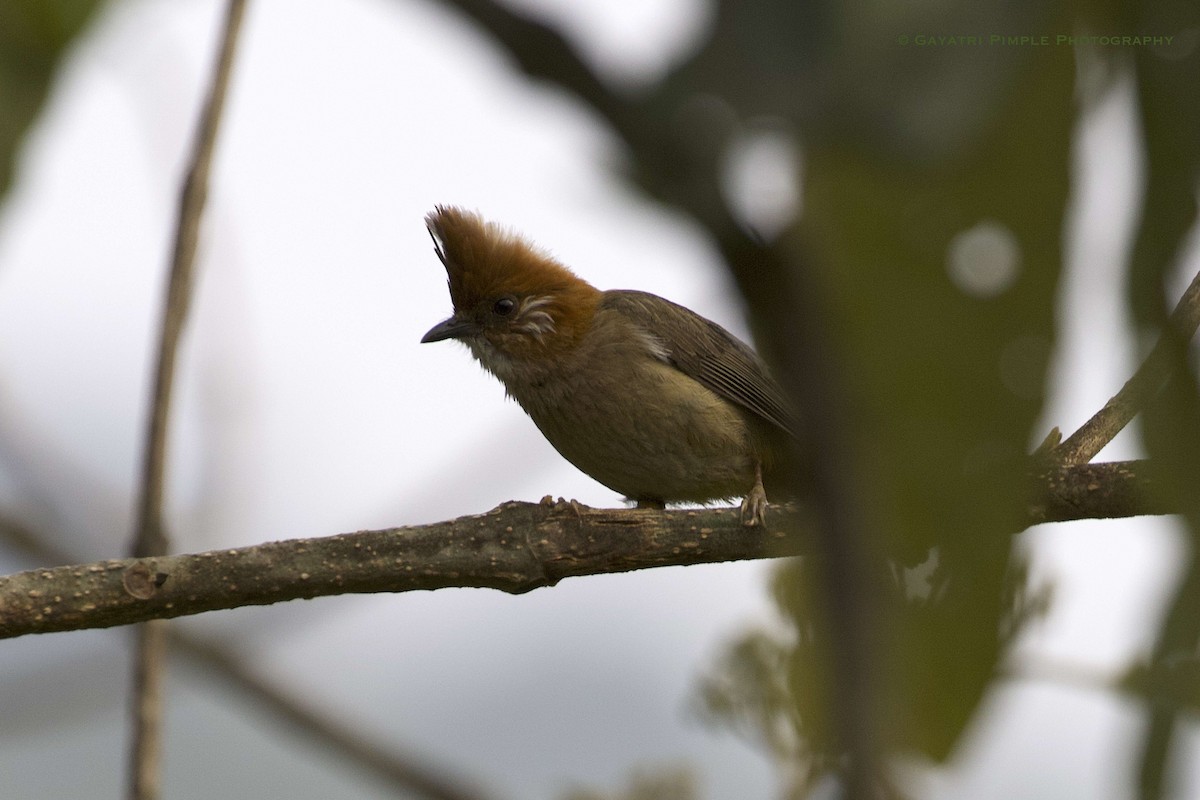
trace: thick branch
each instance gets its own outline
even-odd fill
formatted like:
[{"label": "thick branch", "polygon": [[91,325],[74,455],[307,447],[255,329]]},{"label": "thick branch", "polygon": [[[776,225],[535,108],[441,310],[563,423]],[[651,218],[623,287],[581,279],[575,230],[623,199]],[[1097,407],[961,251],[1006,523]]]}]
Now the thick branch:
[{"label": "thick branch", "polygon": [[1177,513],[1179,509],[1169,508],[1150,491],[1149,469],[1143,460],[1089,464],[1072,467],[1055,467],[1035,477],[1034,495],[1037,499],[1028,508],[1028,524],[1071,521],[1087,519],[1125,518],[1135,516]]},{"label": "thick branch", "polygon": [[[347,593],[397,592],[455,587],[486,587],[517,594],[553,584],[568,576],[624,571],[671,564],[692,564],[778,555],[772,546],[788,537],[743,529],[736,509],[669,512],[591,509],[568,503],[507,503],[490,512],[435,524],[270,543],[253,547],[156,558],[113,560],[86,565],[28,571],[0,579],[0,638],[32,633],[112,626],[228,608]],[[798,551],[794,538],[785,552]]]},{"label": "thick branch", "polygon": [[[545,500],[540,503],[507,503],[487,513],[435,524],[285,541],[199,554],[117,560],[28,571],[0,578],[0,638],[59,631],[108,627],[237,607],[351,593],[397,592],[480,586],[517,594],[553,584],[566,577],[631,571],[646,568],[799,555],[811,551],[812,541],[802,510],[773,505],[767,529],[742,527],[737,509],[674,510],[595,509]],[[1038,499],[1029,509],[1028,523],[1171,513],[1148,497],[1139,461],[1057,469],[1038,478]]]}]

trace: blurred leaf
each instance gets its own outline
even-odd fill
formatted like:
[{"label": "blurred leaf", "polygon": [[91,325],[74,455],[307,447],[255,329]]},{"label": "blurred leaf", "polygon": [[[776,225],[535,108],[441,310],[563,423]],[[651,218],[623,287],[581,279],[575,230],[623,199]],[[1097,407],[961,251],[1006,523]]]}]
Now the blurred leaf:
[{"label": "blurred leaf", "polygon": [[[1184,575],[1175,592],[1159,631],[1153,657],[1156,666],[1166,665],[1175,675],[1192,660],[1200,642],[1200,494],[1196,491],[1200,465],[1200,405],[1194,378],[1176,379],[1170,383],[1161,401],[1147,411],[1144,427],[1146,444],[1154,471],[1154,490],[1177,499],[1181,507],[1190,547]],[[1141,797],[1152,800],[1163,796],[1171,744],[1175,733],[1178,713],[1181,708],[1180,698],[1175,697],[1174,702],[1153,702],[1141,760]],[[1181,351],[1179,370],[1186,373]]]},{"label": "blurred leaf", "polygon": [[[731,730],[770,754],[788,795],[802,797],[820,776],[835,767],[837,755],[818,748],[832,737],[829,721],[826,644],[817,636],[818,626],[814,625],[792,632],[759,630],[747,631],[726,647],[721,657],[698,682],[696,696],[702,719]],[[917,662],[901,665],[903,674],[925,675],[921,662],[928,652],[946,647],[946,633],[953,633],[943,621],[946,571],[933,557],[930,562],[911,569],[900,567],[880,579],[890,590],[887,607],[894,615],[893,624],[904,644],[896,648],[902,655]],[[1050,604],[1050,587],[1046,585],[1030,591],[1025,561],[1014,560],[1000,606],[1006,610],[997,633],[1001,647],[1008,646],[1026,623],[1045,614]],[[821,619],[812,602],[812,562],[797,558],[776,571],[772,589],[785,621]],[[915,714],[922,719],[939,719],[946,697],[942,685],[929,680],[903,699],[895,714]],[[954,686],[955,675],[942,675],[947,685]]]},{"label": "blurred leaf", "polygon": [[[788,796],[801,796],[826,767],[821,753],[812,751],[807,744],[811,726],[823,724],[824,704],[816,701],[803,684],[798,688],[803,700],[797,701],[797,688],[792,685],[795,674],[789,670],[789,663],[800,653],[806,652],[804,643],[794,642],[779,632],[751,629],[727,646],[719,659],[697,683],[696,702],[700,718],[708,723],[729,729],[770,756]],[[822,672],[825,662],[822,657],[810,666],[818,673],[803,673],[810,685],[823,687]],[[800,561],[794,567],[803,568]]]},{"label": "blurred leaf", "polygon": [[[1011,535],[1019,530],[1029,441],[1043,401],[1045,369],[1055,341],[1054,318],[1074,112],[1074,55],[1069,48],[1010,46],[915,47],[915,35],[1071,29],[1061,7],[1039,3],[981,4],[968,7],[888,7],[867,3],[798,5],[764,1],[720,4],[711,42],[672,79],[717,96],[740,113],[788,120],[799,132],[805,169],[804,216],[782,240],[793,261],[816,271],[815,280],[847,389],[848,446],[857,472],[854,489],[875,539],[871,586],[882,628],[874,634],[882,657],[870,670],[885,699],[879,714],[890,749],[946,758],[996,673],[998,659],[1023,622],[1046,606],[1048,593],[1030,594],[1025,565],[1011,557]],[[749,636],[725,659],[725,682],[707,684],[708,709],[740,729],[758,725],[760,737],[781,753],[780,720],[793,721],[804,744],[793,749],[817,771],[838,764],[828,678],[831,646],[843,632],[831,629],[812,562],[799,561],[780,570],[775,594],[797,637],[780,652]],[[768,671],[781,659],[787,662],[786,694]],[[791,697],[792,709],[779,708],[781,693]]]},{"label": "blurred leaf", "polygon": [[645,768],[634,771],[627,788],[615,793],[602,792],[589,789],[578,789],[572,790],[563,795],[563,800],[698,800],[699,796],[692,770],[686,767],[669,767],[652,769]]},{"label": "blurred leaf", "polygon": [[53,77],[68,46],[85,26],[100,0],[5,0],[0,5],[0,197],[6,194],[12,180],[18,149],[25,134],[46,100]]},{"label": "blurred leaf", "polygon": [[[1200,22],[1200,9],[1196,5],[1160,1],[1126,6],[1134,31],[1175,36],[1171,45],[1137,50],[1135,64],[1146,179],[1141,217],[1132,252],[1129,275],[1129,302],[1140,331],[1166,336],[1171,344],[1172,370],[1166,390],[1143,414],[1143,433],[1154,474],[1154,491],[1183,509],[1191,550],[1187,568],[1163,622],[1153,656],[1152,675],[1179,675],[1181,659],[1191,659],[1200,641],[1200,495],[1196,490],[1200,467],[1200,404],[1196,375],[1187,362],[1188,344],[1165,327],[1169,307],[1165,286],[1184,252],[1188,236],[1197,224],[1197,193],[1200,189]],[[1179,698],[1172,702],[1154,702],[1142,752],[1140,779],[1141,796],[1147,800],[1164,796],[1172,740],[1175,734]]]},{"label": "blurred leaf", "polygon": [[[1054,343],[1054,319],[1073,118],[1074,57],[1067,49],[1026,47],[905,48],[896,43],[895,33],[956,31],[937,21],[911,19],[877,44],[886,71],[866,76],[853,66],[833,66],[834,84],[887,80],[891,92],[870,88],[851,93],[874,103],[848,112],[861,126],[851,137],[829,123],[814,124],[807,140],[805,214],[789,242],[817,269],[850,387],[852,453],[859,468],[858,493],[876,540],[880,592],[883,659],[874,672],[888,693],[883,725],[893,748],[945,759],[979,704],[1020,615],[1014,613],[1025,591],[1025,569],[1011,560],[1011,534],[1019,530],[1027,445],[1041,408],[1045,367]],[[920,604],[906,599],[906,581],[894,577],[923,564],[928,572],[929,590]],[[953,112],[945,110],[942,86],[977,88],[959,93]],[[1061,27],[1043,18],[1037,30]],[[893,73],[909,79],[893,86]]]},{"label": "blurred leaf", "polygon": [[1174,35],[1172,45],[1135,50],[1135,62],[1139,120],[1142,130],[1146,177],[1143,205],[1131,259],[1129,292],[1134,319],[1139,325],[1156,333],[1166,319],[1165,278],[1176,264],[1186,243],[1186,237],[1197,221],[1197,191],[1200,172],[1200,91],[1200,9],[1196,5],[1161,1],[1128,6],[1137,12],[1129,27],[1132,31]]},{"label": "blurred leaf", "polygon": [[698,684],[697,697],[702,716],[722,724],[769,752],[778,760],[794,760],[804,745],[798,736],[799,724],[794,719],[792,694],[787,681],[787,663],[792,646],[779,635],[756,629],[745,632],[726,648],[722,656]]}]

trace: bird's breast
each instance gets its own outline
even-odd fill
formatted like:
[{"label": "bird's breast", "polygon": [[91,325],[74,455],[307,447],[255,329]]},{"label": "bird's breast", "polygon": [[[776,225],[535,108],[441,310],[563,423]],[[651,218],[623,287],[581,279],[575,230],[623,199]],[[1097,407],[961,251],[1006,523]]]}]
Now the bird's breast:
[{"label": "bird's breast", "polygon": [[550,363],[526,370],[511,362],[488,368],[504,381],[510,395],[518,401],[555,448],[574,465],[603,484],[631,498],[701,502],[743,495],[753,483],[756,443],[745,413],[667,362],[664,351],[641,331],[616,319],[596,325],[573,350]]}]

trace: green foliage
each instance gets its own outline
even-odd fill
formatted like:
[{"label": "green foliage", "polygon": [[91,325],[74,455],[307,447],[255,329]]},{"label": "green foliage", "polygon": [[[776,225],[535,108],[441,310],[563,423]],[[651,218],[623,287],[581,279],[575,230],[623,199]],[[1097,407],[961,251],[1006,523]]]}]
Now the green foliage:
[{"label": "green foliage", "polygon": [[22,139],[46,100],[53,77],[69,45],[84,27],[99,4],[99,0],[5,0],[0,6],[0,197],[6,193],[12,181],[17,152]]},{"label": "green foliage", "polygon": [[[720,4],[710,41],[672,77],[672,92],[701,91],[719,96],[746,121],[759,115],[790,129],[802,146],[804,215],[778,240],[790,263],[808,271],[804,285],[825,330],[840,386],[838,444],[866,540],[867,601],[876,624],[866,635],[876,659],[865,669],[884,750],[945,759],[960,739],[1023,623],[1049,606],[1048,588],[1028,586],[1026,565],[1013,555],[1012,535],[1020,530],[1030,446],[1043,402],[1046,364],[1056,342],[1055,313],[1070,181],[1072,135],[1079,119],[1075,48],[986,42],[946,47],[915,47],[915,34],[1085,31],[1100,19],[1122,33],[1174,33],[1175,48],[1094,49],[1086,60],[1110,78],[1131,69],[1138,83],[1149,176],[1142,223],[1131,261],[1129,297],[1138,322],[1157,335],[1165,323],[1164,282],[1195,222],[1200,153],[1200,49],[1186,39],[1197,23],[1197,10],[1152,2],[1135,15],[1120,8],[1033,4],[979,4],[959,8],[883,7],[867,3],[797,5],[764,1]],[[760,742],[781,760],[803,761],[801,784],[838,765],[842,746],[830,663],[846,631],[838,628],[821,586],[837,579],[814,560],[789,564],[778,573],[775,596],[788,624],[786,636],[752,632],[736,642],[700,686],[705,712]],[[1200,405],[1182,341],[1178,343],[1175,380],[1146,416],[1147,443],[1161,471],[1159,486],[1175,504],[1191,502],[1191,529],[1199,532]],[[1200,561],[1195,561],[1166,621],[1158,658],[1194,650],[1200,638]],[[1148,784],[1161,783],[1163,758],[1147,755]],[[771,317],[771,298],[756,298],[750,286],[751,307]],[[1162,711],[1169,732],[1176,707],[1168,702]],[[787,281],[777,281],[769,292],[786,295]],[[1148,746],[1148,753],[1166,753],[1162,742]]]},{"label": "green foliage", "polygon": [[[1067,196],[1073,63],[1067,52],[1012,50],[995,54],[967,51],[942,65],[946,70],[980,72],[982,61],[1008,75],[1008,83],[980,93],[947,124],[959,128],[943,147],[913,131],[909,145],[885,139],[886,116],[916,118],[936,113],[935,84],[925,82],[897,91],[885,107],[872,109],[881,127],[850,140],[818,136],[809,147],[805,217],[793,235],[814,257],[851,397],[847,440],[858,472],[854,485],[876,541],[874,556],[897,568],[929,553],[937,557],[939,590],[917,615],[880,592],[881,662],[876,669],[889,709],[884,725],[897,749],[915,749],[937,759],[946,757],[980,701],[1001,656],[1005,596],[1013,596],[1010,535],[1018,529],[1024,494],[1025,449],[1040,410],[1045,363],[1054,341],[1053,309],[1060,264],[1061,228]],[[990,258],[1011,274],[975,277],[969,272]],[[977,263],[957,263],[965,249]]]},{"label": "green foliage", "polygon": [[[1140,9],[1139,22],[1174,27],[1185,20],[1191,23],[1192,53],[1184,58],[1164,58],[1160,53],[1140,53],[1135,64],[1146,170],[1145,198],[1130,264],[1129,295],[1135,322],[1144,330],[1156,334],[1164,330],[1168,309],[1165,288],[1197,219],[1197,194],[1200,183],[1200,52],[1196,41],[1200,14],[1193,7],[1189,19],[1182,10],[1159,1]],[[1143,420],[1144,441],[1154,467],[1157,490],[1183,507],[1192,555],[1162,626],[1153,656],[1155,668],[1177,672],[1178,659],[1193,657],[1200,643],[1200,495],[1200,404],[1196,371],[1187,358],[1187,342],[1166,329],[1171,353],[1171,380],[1159,399],[1147,408]],[[1176,729],[1180,702],[1155,703],[1143,751],[1140,784],[1144,799],[1164,797],[1169,752]]]}]

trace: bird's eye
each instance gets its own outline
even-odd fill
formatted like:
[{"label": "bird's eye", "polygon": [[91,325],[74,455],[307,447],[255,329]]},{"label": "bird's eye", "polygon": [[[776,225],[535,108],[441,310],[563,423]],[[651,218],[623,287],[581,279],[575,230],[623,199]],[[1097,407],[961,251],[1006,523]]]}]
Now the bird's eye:
[{"label": "bird's eye", "polygon": [[516,307],[516,303],[514,299],[510,297],[503,297],[495,301],[493,308],[494,313],[499,316],[504,317],[510,315]]}]

